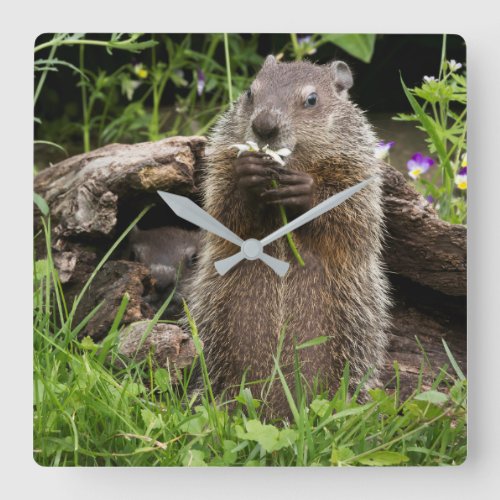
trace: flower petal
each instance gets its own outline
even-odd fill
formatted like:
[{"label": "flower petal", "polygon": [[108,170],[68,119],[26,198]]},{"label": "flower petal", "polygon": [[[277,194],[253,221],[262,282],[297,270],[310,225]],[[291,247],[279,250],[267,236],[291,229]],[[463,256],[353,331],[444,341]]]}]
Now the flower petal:
[{"label": "flower petal", "polygon": [[269,149],[267,149],[266,151],[265,149],[265,153],[271,157],[271,158],[282,166],[284,165],[284,162],[282,158],[275,152]]},{"label": "flower petal", "polygon": [[416,167],[408,172],[409,176],[414,179],[416,179],[421,175],[422,171],[423,170],[419,167]]},{"label": "flower petal", "polygon": [[246,141],[246,143],[250,148],[251,151],[258,152],[259,150],[259,148],[258,144],[252,141]]},{"label": "flower petal", "polygon": [[290,155],[292,152],[290,149],[286,148],[282,148],[276,151],[276,153],[282,157],[286,157]]}]

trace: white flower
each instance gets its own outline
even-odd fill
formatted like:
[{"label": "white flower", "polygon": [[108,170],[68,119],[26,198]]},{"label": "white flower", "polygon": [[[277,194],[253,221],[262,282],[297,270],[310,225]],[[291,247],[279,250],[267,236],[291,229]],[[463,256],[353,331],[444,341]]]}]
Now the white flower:
[{"label": "white flower", "polygon": [[437,82],[437,79],[433,76],[427,76],[427,75],[423,77],[424,82],[428,83],[433,82]]},{"label": "white flower", "polygon": [[133,98],[134,93],[136,90],[141,84],[141,82],[137,80],[127,79],[123,79],[121,82],[121,88],[123,95],[124,93],[130,102]]},{"label": "white flower", "polygon": [[234,144],[229,147],[238,149],[237,158],[244,152],[248,151],[253,152],[257,152],[261,151],[270,156],[276,162],[283,166],[284,164],[283,157],[287,157],[291,154],[291,150],[287,148],[282,148],[277,151],[273,151],[267,144],[261,148],[259,148],[258,144],[252,141],[248,141],[244,144]]},{"label": "white flower", "polygon": [[457,62],[453,59],[449,61],[448,62],[448,66],[451,72],[454,72],[462,68],[462,64]]},{"label": "white flower", "polygon": [[376,159],[384,160],[389,154],[389,152],[392,147],[395,143],[394,141],[385,142],[381,141],[383,142],[380,142],[376,145],[374,154]]},{"label": "white flower", "polygon": [[284,166],[285,163],[282,157],[290,156],[291,152],[288,148],[282,148],[277,151],[274,151],[270,149],[268,145],[267,145],[262,148],[263,152],[270,156],[271,156],[271,158],[282,166]]},{"label": "white flower", "polygon": [[251,141],[248,141],[244,144],[235,144],[230,146],[230,148],[234,148],[238,149],[238,152],[237,157],[238,157],[244,152],[248,151],[252,152],[256,152],[260,151],[258,146],[255,142]]}]

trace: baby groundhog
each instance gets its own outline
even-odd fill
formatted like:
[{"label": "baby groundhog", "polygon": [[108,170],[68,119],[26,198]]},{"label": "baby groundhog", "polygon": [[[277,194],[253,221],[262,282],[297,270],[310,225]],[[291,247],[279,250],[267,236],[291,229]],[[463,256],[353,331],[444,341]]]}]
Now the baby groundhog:
[{"label": "baby groundhog", "polygon": [[[369,386],[377,383],[377,373],[383,362],[388,321],[388,289],[381,258],[383,227],[380,172],[382,165],[374,156],[376,137],[362,112],[349,100],[348,91],[353,82],[350,68],[343,62],[337,61],[325,66],[304,62],[279,63],[270,55],[250,87],[218,122],[210,139],[202,189],[204,208],[243,239],[265,237],[283,224],[279,212],[279,204],[285,208],[290,220],[329,197],[372,176],[377,179],[342,204],[295,231],[292,236],[306,265],[300,267],[284,237],[265,247],[267,253],[292,265],[283,279],[259,260],[244,260],[226,275],[219,276],[213,262],[234,255],[236,246],[211,234],[205,234],[188,303],[204,343],[206,361],[215,391],[234,394],[244,376],[247,382],[266,379],[273,371],[281,331],[285,336],[279,363],[294,394],[294,346],[321,336],[328,336],[327,342],[297,350],[302,375],[310,388],[315,379],[331,393],[337,388],[345,365],[349,363],[351,389],[371,372]],[[238,157],[231,145],[252,141],[275,150],[286,147],[292,151],[284,168],[262,153],[246,153]],[[288,415],[289,409],[280,381],[274,381],[266,401],[271,415]],[[254,396],[259,397],[259,385],[250,385]]]},{"label": "baby groundhog", "polygon": [[182,305],[182,300],[185,294],[185,287],[192,274],[198,251],[200,236],[199,231],[188,230],[171,226],[142,230],[135,226],[129,235],[124,257],[140,262],[148,266],[154,279],[154,290],[147,300],[155,309],[159,308],[175,288],[175,293],[165,312],[164,317],[170,319],[180,315],[183,310]]}]

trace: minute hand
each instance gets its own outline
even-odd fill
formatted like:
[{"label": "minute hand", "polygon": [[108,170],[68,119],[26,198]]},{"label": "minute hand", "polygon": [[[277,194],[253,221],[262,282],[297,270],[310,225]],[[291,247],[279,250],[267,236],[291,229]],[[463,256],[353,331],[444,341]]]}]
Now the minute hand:
[{"label": "minute hand", "polygon": [[293,231],[305,224],[311,221],[345,201],[372,181],[376,177],[371,177],[355,185],[330,197],[284,226],[280,228],[261,240],[263,246],[267,245],[280,238],[288,233]]}]

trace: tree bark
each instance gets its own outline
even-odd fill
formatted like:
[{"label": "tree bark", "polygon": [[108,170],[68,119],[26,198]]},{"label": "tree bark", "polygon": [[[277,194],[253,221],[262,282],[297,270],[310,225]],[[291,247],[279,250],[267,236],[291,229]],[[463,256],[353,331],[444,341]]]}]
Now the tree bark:
[{"label": "tree bark", "polygon": [[[441,221],[431,205],[406,181],[403,175],[388,165],[384,173],[384,197],[387,232],[385,257],[387,272],[393,286],[393,317],[388,355],[382,380],[394,386],[394,361],[398,363],[402,393],[406,394],[416,386],[422,369],[424,388],[444,363],[450,364],[443,346],[444,339],[461,367],[465,370],[466,350],[466,227]],[[54,259],[62,282],[69,297],[76,296],[101,258],[118,235],[146,205],[157,201],[156,190],[165,190],[197,198],[199,181],[204,157],[205,141],[204,137],[176,137],[155,142],[130,145],[113,144],[63,161],[41,172],[35,179],[35,191],[47,201],[51,215]],[[77,316],[80,320],[101,303],[84,332],[99,340],[109,330],[125,291],[129,296],[129,303],[122,322],[126,324],[140,323],[131,332],[144,331],[148,324],[140,321],[151,319],[155,312],[148,301],[148,295],[153,284],[149,269],[138,263],[124,260],[118,251],[101,269],[80,304]],[[157,343],[159,364],[163,366],[170,357],[173,364],[179,363],[179,352],[183,352],[183,365],[194,352],[192,341],[174,329],[161,327],[155,330],[150,342]],[[175,216],[161,203],[148,213],[150,224],[180,223]],[[36,213],[35,222],[37,228],[40,213]]]}]

